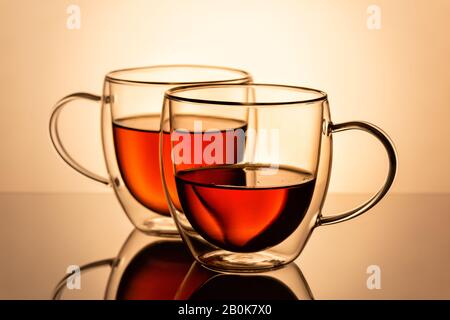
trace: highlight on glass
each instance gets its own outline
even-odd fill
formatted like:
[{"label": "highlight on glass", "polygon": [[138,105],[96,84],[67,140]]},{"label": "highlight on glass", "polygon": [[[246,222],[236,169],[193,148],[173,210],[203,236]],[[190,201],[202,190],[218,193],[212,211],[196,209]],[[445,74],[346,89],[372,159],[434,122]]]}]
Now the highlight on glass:
[{"label": "highlight on glass", "polygon": [[[175,86],[191,84],[246,83],[251,81],[251,76],[245,71],[230,68],[198,65],[162,65],[119,70],[108,73],[105,78],[102,95],[83,93],[76,93],[66,96],[57,103],[52,113],[49,126],[51,139],[56,150],[67,164],[80,173],[91,179],[112,187],[118,199],[131,222],[140,230],[161,235],[177,234],[177,230],[170,216],[162,185],[159,164],[159,148],[160,116],[165,91]],[[83,167],[67,150],[58,129],[60,112],[73,100],[84,100],[98,102],[101,107],[101,129],[104,154],[108,175],[103,177]]]},{"label": "highlight on glass", "polygon": [[[319,90],[283,85],[261,84],[221,84],[200,86],[184,86],[166,91],[161,123],[160,158],[164,187],[171,213],[187,246],[196,260],[212,269],[240,272],[255,271],[279,267],[292,261],[300,254],[312,232],[318,226],[344,221],[364,213],[381,200],[391,186],[395,175],[397,163],[394,146],[386,134],[375,126],[365,122],[332,123],[326,94]],[[351,129],[363,130],[375,136],[385,147],[389,161],[389,171],[385,182],[377,194],[357,208],[341,214],[326,216],[321,213],[327,191],[332,158],[332,136],[337,132]]]}]

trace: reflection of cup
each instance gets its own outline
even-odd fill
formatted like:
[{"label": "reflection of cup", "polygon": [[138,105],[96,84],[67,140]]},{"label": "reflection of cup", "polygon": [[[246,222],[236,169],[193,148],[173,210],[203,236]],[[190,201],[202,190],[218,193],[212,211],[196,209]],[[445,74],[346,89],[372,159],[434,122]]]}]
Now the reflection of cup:
[{"label": "reflection of cup", "polygon": [[278,269],[261,273],[243,274],[231,274],[215,272],[205,268],[195,262],[186,276],[175,297],[178,300],[275,300],[312,300],[313,296],[307,283],[300,270],[296,264],[292,263]]},{"label": "reflection of cup", "polygon": [[173,299],[179,287],[192,264],[193,260],[185,246],[181,240],[176,238],[171,239],[167,238],[163,239],[154,237],[141,232],[138,230],[134,230],[122,247],[115,261],[110,274],[105,294],[105,299],[134,300],[168,300]]},{"label": "reflection of cup", "polygon": [[[173,196],[169,181],[163,176],[172,215],[180,230],[182,236],[197,261],[213,269],[239,272],[254,271],[278,267],[293,261],[304,247],[313,229],[318,226],[344,221],[364,213],[376,204],[386,194],[394,179],[397,163],[394,147],[385,133],[376,127],[365,122],[352,122],[337,124],[331,123],[327,97],[324,92],[312,89],[282,85],[248,84],[218,84],[220,85],[192,86],[171,89],[166,92],[162,121],[168,123],[171,139],[161,139],[161,154],[172,153],[170,166],[161,160],[163,172],[175,170],[177,193]],[[332,216],[322,216],[321,211],[326,195],[330,175],[333,133],[351,129],[363,130],[375,136],[385,146],[389,159],[389,171],[384,185],[374,197],[359,207],[343,214]],[[200,140],[205,138],[205,132],[217,132],[217,128],[229,128],[228,123],[240,121],[246,123],[246,140],[238,163],[224,164],[220,156],[217,161],[204,161],[201,165],[191,166],[184,161],[184,153],[178,151],[178,145],[185,142],[178,140],[179,132],[195,124],[189,124],[188,115],[192,122],[214,118],[216,122],[203,121],[202,132],[195,132]],[[216,133],[215,143],[218,150],[208,152],[213,155],[221,154],[222,136]],[[208,154],[199,149],[199,153],[186,159],[199,158]]]},{"label": "reflection of cup", "polygon": [[[129,236],[123,245],[117,257],[93,262],[80,267],[83,273],[107,265],[112,266],[105,292],[105,299],[144,300],[164,300],[181,299],[204,300],[225,299],[229,298],[236,299],[313,299],[307,283],[298,267],[294,264],[290,264],[282,268],[261,273],[243,274],[235,275],[220,273],[206,269],[195,262],[183,242],[178,238],[158,238],[135,229]],[[55,290],[54,297],[58,299],[62,296],[68,276],[60,281]],[[220,289],[216,293],[214,288]]]},{"label": "reflection of cup", "polygon": [[106,299],[132,300],[139,299],[191,299],[195,300],[246,299],[278,299],[282,300],[297,299],[312,299],[312,294],[300,270],[295,264],[290,264],[277,270],[260,273],[235,275],[219,273],[204,268],[194,261],[182,241],[178,239],[164,239],[152,237],[136,230],[131,234],[119,253],[110,275],[105,295]]},{"label": "reflection of cup", "polygon": [[[162,238],[134,229],[125,241],[116,257],[92,262],[79,267],[82,273],[110,265],[111,269],[105,292],[105,299],[146,300],[172,300],[194,261],[192,257],[179,237],[168,237]],[[53,295],[53,299],[60,299],[64,292],[67,280],[72,275],[68,274],[56,285]]]},{"label": "reflection of cup", "polygon": [[[228,68],[187,65],[167,65],[112,71],[105,76],[103,95],[99,96],[85,93],[77,93],[67,96],[58,102],[50,120],[50,135],[54,146],[63,160],[73,168],[84,175],[97,181],[113,187],[117,197],[132,223],[141,230],[162,234],[176,234],[177,230],[171,220],[161,183],[159,163],[159,144],[160,116],[164,92],[175,85],[218,83],[245,83],[250,81],[250,75],[243,71]],[[108,171],[108,177],[102,177],[86,169],[71,157],[62,143],[58,131],[58,117],[63,106],[74,99],[82,99],[102,102],[102,118],[101,123],[104,154]]]}]

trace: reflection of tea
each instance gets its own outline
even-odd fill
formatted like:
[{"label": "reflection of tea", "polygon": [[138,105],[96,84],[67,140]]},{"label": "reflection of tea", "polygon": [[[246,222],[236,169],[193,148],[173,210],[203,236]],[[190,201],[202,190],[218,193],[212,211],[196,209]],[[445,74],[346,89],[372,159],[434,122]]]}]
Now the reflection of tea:
[{"label": "reflection of tea", "polygon": [[[149,209],[162,214],[170,215],[162,186],[159,159],[160,119],[159,115],[147,115],[126,118],[115,120],[113,125],[115,145],[118,163],[122,177],[129,190],[138,201]],[[245,123],[239,120],[187,116],[177,119],[179,126],[187,130],[177,133],[184,147],[188,146],[189,150],[183,150],[184,155],[189,154],[188,162],[179,165],[183,168],[203,166],[203,152],[211,144],[215,144],[215,138],[210,138],[219,132],[222,137],[222,142],[219,147],[221,161],[227,160],[227,136],[227,132],[246,129]],[[171,148],[165,148],[163,155],[167,186],[175,205],[179,208],[176,192],[171,155]],[[204,128],[215,128],[219,130],[215,132],[193,132],[193,123],[201,123]],[[232,139],[233,152],[232,163],[242,160],[237,151],[239,139]],[[170,146],[170,133],[163,134],[164,145]],[[194,150],[197,145],[195,142],[200,135],[200,150]],[[195,157],[195,152],[201,152],[200,157]],[[173,145],[178,145],[176,140]],[[199,163],[194,160],[200,159]]]},{"label": "reflection of tea", "polygon": [[299,225],[307,211],[310,204],[315,184],[315,179],[310,173],[286,167],[273,168],[268,166],[254,165],[232,165],[230,166],[220,166],[186,170],[177,173],[176,178],[178,193],[183,210],[193,227],[206,239],[212,243],[224,249],[237,252],[255,252],[276,245],[288,237]]},{"label": "reflection of tea", "polygon": [[160,300],[173,299],[177,291],[188,271],[193,261],[191,256],[182,242],[165,242],[161,241],[152,244],[142,250],[135,256],[127,267],[121,279],[119,287],[116,296],[117,300],[142,300],[155,299]]}]

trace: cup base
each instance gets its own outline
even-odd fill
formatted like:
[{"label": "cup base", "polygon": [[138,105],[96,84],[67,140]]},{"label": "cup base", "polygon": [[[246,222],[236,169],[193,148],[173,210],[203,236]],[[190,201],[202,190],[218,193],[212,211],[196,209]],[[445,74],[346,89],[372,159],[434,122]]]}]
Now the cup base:
[{"label": "cup base", "polygon": [[173,219],[169,217],[154,217],[147,220],[142,223],[143,224],[137,227],[139,230],[147,234],[152,235],[163,237],[179,237],[179,233],[177,228],[173,221]]},{"label": "cup base", "polygon": [[278,268],[290,262],[288,260],[276,255],[265,252],[251,253],[236,253],[223,250],[216,250],[218,251],[211,252],[198,257],[199,262],[205,267],[216,271],[235,272],[244,273],[259,272]]}]

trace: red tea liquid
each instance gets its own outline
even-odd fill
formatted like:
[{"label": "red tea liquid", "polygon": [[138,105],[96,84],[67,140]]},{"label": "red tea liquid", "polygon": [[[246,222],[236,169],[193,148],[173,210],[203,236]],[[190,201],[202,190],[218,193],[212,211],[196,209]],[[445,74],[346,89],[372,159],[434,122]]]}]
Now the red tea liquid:
[{"label": "red tea liquid", "polygon": [[[118,165],[123,179],[128,189],[135,198],[147,208],[164,215],[170,215],[163,188],[159,162],[160,115],[148,115],[118,119],[114,121],[113,126],[114,139]],[[240,129],[245,131],[245,123],[239,120],[211,118],[197,118],[190,116],[186,116],[176,121],[182,129],[179,133],[180,141],[188,141],[190,150],[183,150],[191,155],[185,163],[180,164],[179,168],[184,168],[200,167],[204,165],[202,157],[194,159],[195,154],[202,153],[214,140],[208,136],[219,133],[223,139],[223,152],[220,156],[224,164],[227,159],[226,138],[227,132]],[[170,133],[165,133],[163,137],[164,141],[163,158],[167,188],[176,207],[180,208],[177,194],[170,146],[171,138]],[[217,132],[194,132],[193,125],[194,121],[201,121],[204,129],[217,128]],[[239,141],[236,139],[232,141],[234,145],[234,156],[231,161],[236,164],[241,159],[237,151]],[[202,141],[198,145],[198,138]],[[173,145],[178,145],[176,140]]]},{"label": "red tea liquid", "polygon": [[271,168],[266,166],[248,165],[229,165],[186,170],[177,173],[176,180],[178,194],[183,211],[196,231],[213,244],[230,251],[241,252],[253,252],[262,250],[275,245],[286,239],[298,226],[309,208],[315,184],[315,179],[310,173],[285,167]]}]

